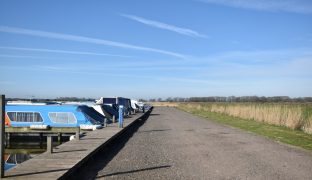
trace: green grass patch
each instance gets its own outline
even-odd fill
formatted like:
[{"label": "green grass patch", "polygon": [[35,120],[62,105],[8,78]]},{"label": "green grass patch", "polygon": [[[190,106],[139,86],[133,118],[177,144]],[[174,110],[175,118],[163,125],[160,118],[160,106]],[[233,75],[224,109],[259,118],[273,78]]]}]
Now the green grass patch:
[{"label": "green grass patch", "polygon": [[241,129],[258,134],[277,141],[296,146],[301,147],[310,151],[312,151],[312,134],[307,134],[302,131],[298,130],[293,130],[286,127],[277,126],[254,121],[250,120],[247,120],[226,115],[207,111],[199,110],[194,109],[196,108],[187,108],[183,106],[179,106],[178,108],[184,111],[188,112],[197,116],[206,118],[219,123],[224,124]]}]

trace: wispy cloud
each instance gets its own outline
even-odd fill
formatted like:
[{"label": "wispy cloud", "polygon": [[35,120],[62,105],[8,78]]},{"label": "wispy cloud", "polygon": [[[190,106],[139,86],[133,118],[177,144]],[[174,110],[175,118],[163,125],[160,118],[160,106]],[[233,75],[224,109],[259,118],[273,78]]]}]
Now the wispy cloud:
[{"label": "wispy cloud", "polygon": [[29,59],[27,58],[34,59],[48,59],[52,60],[61,59],[66,59],[64,58],[56,58],[52,57],[54,58],[50,57],[52,58],[48,57],[34,56],[27,56],[21,55],[23,56],[18,55],[4,54],[0,54],[0,57],[9,58],[20,58],[25,59],[25,58]]},{"label": "wispy cloud", "polygon": [[312,58],[311,48],[299,48],[297,49],[288,49],[266,50],[244,51],[239,51],[225,52],[221,54],[195,60],[189,63],[203,64],[201,65],[207,69],[196,72],[198,77],[202,78],[239,79],[262,79],[278,77],[279,78],[289,78],[294,77],[299,78],[306,77],[311,78]]},{"label": "wispy cloud", "polygon": [[162,54],[184,59],[187,57],[186,56],[182,54],[164,50],[140,46],[133,45],[120,42],[106,40],[81,36],[59,33],[43,31],[20,28],[3,26],[0,26],[0,32],[4,32],[8,33],[19,34],[34,36],[41,37],[57,39],[80,42],[96,44],[115,47],[127,49],[131,49],[135,50],[151,52]]},{"label": "wispy cloud", "polygon": [[[55,65],[33,65],[31,66],[26,66],[28,67],[22,66],[7,66],[1,67],[1,68],[13,70],[33,71],[43,72],[45,73],[50,72],[55,73],[74,74],[86,75],[93,76],[99,76],[99,75],[104,77],[125,77],[129,78],[146,79],[152,79],[156,80],[155,77],[151,76],[143,75],[145,76],[139,75],[131,75],[127,74],[113,73],[105,71],[94,71],[82,69],[79,69],[71,67],[66,67]],[[2,83],[7,83],[10,81],[0,81],[0,85]]]},{"label": "wispy cloud", "polygon": [[136,16],[132,15],[125,14],[121,14],[121,16],[125,17],[132,20],[136,21],[149,26],[154,27],[161,29],[167,30],[178,33],[184,35],[188,36],[193,37],[207,38],[208,36],[199,33],[193,30],[185,28],[183,28],[168,24],[157,21],[151,20]]},{"label": "wispy cloud", "polygon": [[198,1],[215,4],[219,4],[227,6],[240,8],[249,9],[259,10],[270,11],[282,11],[286,12],[303,13],[312,13],[312,1],[308,0],[198,0]]},{"label": "wispy cloud", "polygon": [[196,58],[189,60],[190,62],[205,63],[218,65],[226,63],[233,64],[233,63],[238,64],[260,64],[265,65],[269,64],[284,63],[289,61],[295,58],[302,57],[311,57],[312,55],[312,49],[308,47],[309,48],[294,48],[284,49],[262,50],[239,51],[229,51],[216,54],[206,57],[200,58]]},{"label": "wispy cloud", "polygon": [[34,65],[35,69],[45,70],[52,71],[62,71],[67,72],[73,70],[74,70],[74,68],[70,68],[62,66],[57,66],[49,65],[43,66],[45,65],[35,65],[35,67]]},{"label": "wispy cloud", "polygon": [[116,54],[96,53],[92,52],[76,51],[61,50],[53,49],[47,49],[35,48],[31,48],[13,47],[1,47],[0,45],[0,49],[14,50],[27,51],[43,52],[54,53],[72,54],[81,55],[86,55],[101,56],[105,56],[122,57],[129,58],[133,56],[118,55]]}]

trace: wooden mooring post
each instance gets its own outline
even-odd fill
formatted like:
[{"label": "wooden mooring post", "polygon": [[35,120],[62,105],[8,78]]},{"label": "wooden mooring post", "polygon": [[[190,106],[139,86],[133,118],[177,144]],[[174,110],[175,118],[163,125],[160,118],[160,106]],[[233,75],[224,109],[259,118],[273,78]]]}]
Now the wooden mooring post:
[{"label": "wooden mooring post", "polygon": [[104,117],[104,125],[102,126],[107,127],[107,119],[108,118]]},{"label": "wooden mooring post", "polygon": [[5,133],[5,146],[3,147],[8,148],[10,147],[11,137],[11,133]]},{"label": "wooden mooring post", "polygon": [[0,156],[1,156],[0,159],[1,162],[0,167],[0,178],[4,178],[5,176],[4,172],[5,168],[4,151],[5,132],[5,95],[1,95],[0,102],[0,132],[1,130],[0,137]]},{"label": "wooden mooring post", "polygon": [[112,119],[113,123],[117,122],[116,121],[116,118],[114,114]]},{"label": "wooden mooring post", "polygon": [[80,127],[77,127],[75,137],[76,140],[80,140]]},{"label": "wooden mooring post", "polygon": [[58,133],[58,142],[60,145],[62,138],[62,133]]},{"label": "wooden mooring post", "polygon": [[51,135],[47,135],[47,152],[49,153],[53,153],[53,136]]}]

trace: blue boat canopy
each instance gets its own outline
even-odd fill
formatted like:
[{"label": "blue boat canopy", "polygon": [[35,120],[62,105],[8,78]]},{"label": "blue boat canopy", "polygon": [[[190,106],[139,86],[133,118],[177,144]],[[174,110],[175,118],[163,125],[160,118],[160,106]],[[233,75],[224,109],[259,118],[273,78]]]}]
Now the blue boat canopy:
[{"label": "blue boat canopy", "polygon": [[98,125],[103,124],[104,120],[104,116],[98,113],[91,108],[87,106],[83,105],[6,105],[6,125],[14,127],[28,127],[31,125],[47,125],[53,127],[77,127],[81,125]]}]

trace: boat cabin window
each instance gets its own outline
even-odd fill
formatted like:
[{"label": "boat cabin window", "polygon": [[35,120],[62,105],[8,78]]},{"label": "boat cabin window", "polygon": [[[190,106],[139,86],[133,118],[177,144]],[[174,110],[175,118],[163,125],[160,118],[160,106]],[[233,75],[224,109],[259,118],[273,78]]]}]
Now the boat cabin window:
[{"label": "boat cabin window", "polygon": [[73,124],[77,123],[76,117],[75,117],[73,113],[69,112],[51,112],[47,115],[49,115],[49,117],[53,123],[60,123]]},{"label": "boat cabin window", "polygon": [[9,117],[11,121],[20,122],[43,122],[43,120],[40,114],[41,113],[35,112],[7,112],[7,114]]},{"label": "boat cabin window", "polygon": [[103,98],[103,104],[115,104],[116,102],[116,98]]}]

